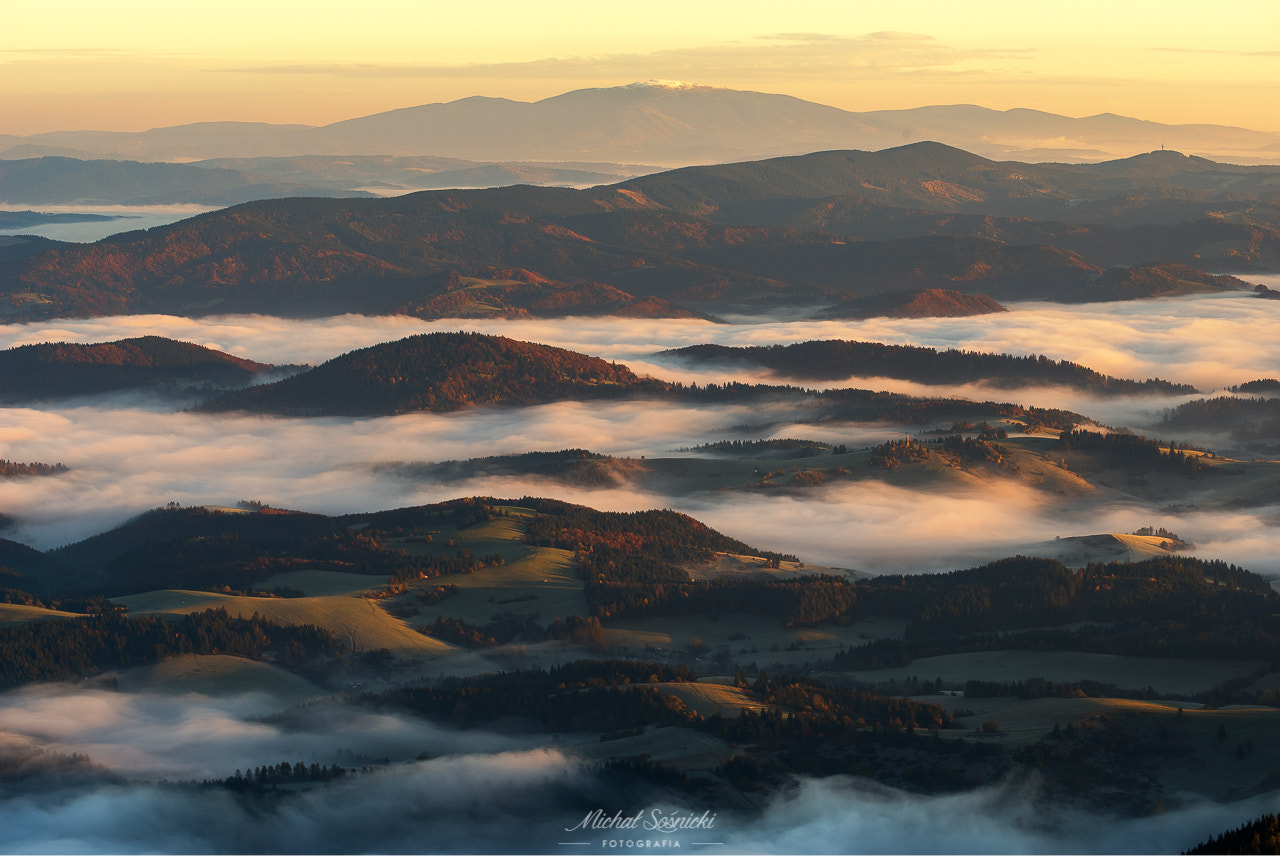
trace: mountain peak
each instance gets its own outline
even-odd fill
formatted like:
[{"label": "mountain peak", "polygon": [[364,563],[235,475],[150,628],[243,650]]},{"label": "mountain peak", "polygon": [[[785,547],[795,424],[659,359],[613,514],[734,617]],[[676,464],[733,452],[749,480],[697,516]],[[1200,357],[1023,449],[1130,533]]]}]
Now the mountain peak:
[{"label": "mountain peak", "polygon": [[619,87],[623,89],[652,89],[675,90],[690,90],[701,89],[708,90],[722,88],[706,85],[666,79],[651,79],[647,81],[636,82]]}]

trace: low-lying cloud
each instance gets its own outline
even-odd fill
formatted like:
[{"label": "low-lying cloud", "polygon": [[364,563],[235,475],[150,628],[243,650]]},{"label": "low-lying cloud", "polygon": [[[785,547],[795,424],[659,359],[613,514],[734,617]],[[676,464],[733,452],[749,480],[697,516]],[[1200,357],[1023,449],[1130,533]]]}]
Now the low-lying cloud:
[{"label": "low-lying cloud", "polygon": [[[1076,305],[1035,302],[1011,303],[1010,312],[958,318],[775,321],[749,316],[728,325],[689,319],[638,319],[592,318],[515,320],[487,319],[420,320],[405,316],[369,317],[352,315],[298,320],[261,316],[216,316],[194,319],[165,316],[133,316],[0,326],[0,347],[50,341],[94,342],[155,333],[220,349],[236,355],[274,363],[317,363],[357,348],[424,332],[467,330],[550,344],[634,365],[666,378],[668,369],[644,359],[657,351],[703,343],[743,346],[781,344],[819,339],[844,339],[1027,355],[1036,354],[1073,361],[1109,375],[1139,379],[1158,377],[1211,390],[1274,374],[1280,361],[1280,318],[1275,303],[1241,293]],[[1280,277],[1254,276],[1249,281],[1280,283]]]},{"label": "low-lying cloud", "polygon": [[[35,751],[87,754],[116,773],[116,781],[36,782],[0,798],[5,852],[434,853],[593,853],[635,848],[634,841],[678,840],[684,853],[1047,853],[1176,852],[1275,807],[1273,796],[1221,805],[1169,794],[1172,811],[1148,818],[1113,818],[1044,799],[1032,775],[952,795],[921,796],[851,777],[800,779],[771,797],[759,813],[736,812],[680,794],[649,803],[613,789],[575,757],[571,744],[540,735],[516,738],[479,731],[455,732],[409,716],[384,715],[337,703],[295,713],[287,727],[245,719],[270,709],[261,695],[221,699],[87,690],[63,685],[0,694],[0,747],[23,743]],[[242,799],[225,790],[174,784],[290,759],[324,763],[344,751],[386,756],[389,766],[267,800]],[[710,828],[668,836],[652,831],[574,831],[595,806],[613,812],[715,817]],[[421,749],[434,755],[429,760],[413,760]]]},{"label": "low-lying cloud", "polygon": [[[222,505],[249,498],[282,507],[336,514],[427,503],[465,495],[550,495],[612,511],[672,506],[758,547],[794,552],[806,561],[871,570],[911,571],[945,569],[986,561],[1055,537],[1164,526],[1199,544],[1200,555],[1221,557],[1267,573],[1280,573],[1280,536],[1276,508],[1199,512],[1192,496],[1178,509],[1099,499],[1066,504],[1014,483],[987,483],[981,490],[896,487],[870,481],[834,485],[802,494],[763,496],[730,491],[684,496],[664,492],[655,486],[590,490],[532,478],[481,478],[443,484],[401,478],[375,465],[387,462],[436,461],[578,447],[616,456],[651,457],[716,440],[794,437],[862,447],[909,435],[917,429],[884,424],[798,423],[786,408],[698,405],[667,402],[595,402],[362,419],[294,419],[174,412],[151,396],[123,395],[0,410],[0,458],[66,464],[72,471],[56,477],[0,479],[0,511],[18,523],[2,534],[45,550],[103,531],[146,509],[169,503]],[[846,322],[781,321],[726,325],[691,320],[445,321],[349,316],[301,321],[253,316],[191,319],[155,315],[0,326],[0,346],[43,341],[104,341],[153,333],[219,347],[232,353],[276,363],[319,362],[351,349],[430,330],[470,329],[554,344],[628,363],[641,371],[701,383],[732,377],[721,371],[669,370],[649,358],[657,350],[708,341],[743,345],[844,338],[1023,353],[1042,352],[1119,375],[1160,376],[1210,387],[1274,374],[1280,359],[1280,325],[1274,303],[1242,295],[1080,306],[1018,304],[1010,313],[957,319],[875,319]],[[957,395],[1073,409],[1106,423],[1146,430],[1181,397],[1105,399],[1054,389],[941,388],[873,378],[862,385],[916,394]]]}]

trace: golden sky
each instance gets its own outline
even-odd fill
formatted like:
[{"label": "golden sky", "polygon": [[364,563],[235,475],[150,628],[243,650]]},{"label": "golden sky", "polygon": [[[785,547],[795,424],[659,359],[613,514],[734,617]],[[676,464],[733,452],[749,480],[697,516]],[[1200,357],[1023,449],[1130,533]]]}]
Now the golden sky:
[{"label": "golden sky", "polygon": [[199,121],[229,120],[321,124],[401,107],[482,95],[529,101],[576,89],[664,78],[790,95],[854,111],[966,103],[1001,109],[1029,107],[1077,117],[1107,112],[1170,123],[1206,122],[1280,132],[1280,0],[1079,0],[1063,4],[993,0],[771,0],[657,0],[625,6],[593,0],[450,0],[289,0],[119,0],[0,0],[0,133],[26,134],[55,130],[136,130]]}]

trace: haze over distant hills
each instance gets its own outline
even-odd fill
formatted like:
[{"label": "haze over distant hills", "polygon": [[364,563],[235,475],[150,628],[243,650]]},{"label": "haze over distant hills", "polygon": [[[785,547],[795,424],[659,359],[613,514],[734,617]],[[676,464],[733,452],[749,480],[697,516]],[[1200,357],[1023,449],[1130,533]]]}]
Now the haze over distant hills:
[{"label": "haze over distant hills", "polygon": [[971,105],[932,106],[900,110],[851,112],[787,96],[695,85],[651,82],[618,87],[577,90],[531,103],[477,96],[446,103],[425,104],[342,121],[319,127],[239,122],[207,122],[136,132],[58,131],[26,136],[0,135],[0,158],[26,158],[48,155],[178,161],[311,155],[428,155],[480,161],[555,161],[634,162],[669,166],[719,162],[849,148],[876,150],[921,140],[938,141],[990,157],[1071,162],[1103,160],[1166,147],[1230,162],[1280,163],[1280,134],[1214,125],[1168,125],[1108,114],[1076,119],[1029,109],[999,111]]},{"label": "haze over distant hills", "polygon": [[585,187],[614,182],[659,170],[655,166],[577,163],[486,163],[439,157],[315,156],[225,159],[186,163],[163,163],[50,156],[16,159],[0,157],[0,200],[12,205],[158,205],[181,203],[223,206],[259,199],[306,196],[367,197],[398,194],[421,189],[501,186],[523,184]]}]

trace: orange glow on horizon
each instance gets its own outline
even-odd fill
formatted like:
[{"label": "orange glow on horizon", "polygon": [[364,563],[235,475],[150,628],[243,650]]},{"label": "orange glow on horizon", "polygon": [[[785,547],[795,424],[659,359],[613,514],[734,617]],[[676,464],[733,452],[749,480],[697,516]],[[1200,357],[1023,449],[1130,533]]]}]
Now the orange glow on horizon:
[{"label": "orange glow on horizon", "polygon": [[1215,123],[1280,132],[1280,116],[1266,106],[1280,101],[1280,5],[1268,0],[1221,0],[1210,15],[1183,15],[1170,4],[1143,0],[1122,4],[1083,0],[1060,12],[999,0],[959,4],[928,0],[912,4],[815,2],[786,8],[762,2],[686,4],[657,0],[641,8],[608,10],[580,0],[554,0],[537,6],[497,0],[447,8],[390,0],[370,0],[357,6],[335,2],[253,4],[236,0],[198,11],[150,0],[128,0],[115,4],[67,0],[54,23],[42,8],[25,6],[6,9],[6,33],[0,45],[0,134],[87,129],[133,131],[199,121],[252,121],[318,125],[392,109],[481,95],[531,101],[576,89],[660,78],[783,94],[854,111],[969,103],[1000,109],[1027,107],[1075,117],[1109,112],[1167,123]]}]

